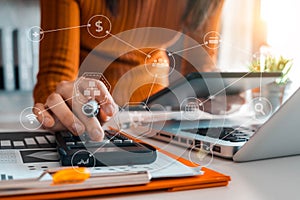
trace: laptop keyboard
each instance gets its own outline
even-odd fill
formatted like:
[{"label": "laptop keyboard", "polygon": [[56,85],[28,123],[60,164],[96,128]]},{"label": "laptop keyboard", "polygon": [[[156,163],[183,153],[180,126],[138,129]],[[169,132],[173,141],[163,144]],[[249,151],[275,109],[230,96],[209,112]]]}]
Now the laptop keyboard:
[{"label": "laptop keyboard", "polygon": [[182,129],[182,131],[188,132],[201,135],[201,136],[205,136],[209,137],[223,140],[233,142],[244,142],[248,141],[255,131],[255,130],[244,128],[240,128],[236,129],[231,127],[219,127],[215,128],[200,128],[186,129]]},{"label": "laptop keyboard", "polygon": [[24,149],[45,148],[55,148],[56,146],[55,136],[51,133],[43,132],[10,132],[4,133],[6,132],[1,132],[0,139],[0,150],[3,149]]}]

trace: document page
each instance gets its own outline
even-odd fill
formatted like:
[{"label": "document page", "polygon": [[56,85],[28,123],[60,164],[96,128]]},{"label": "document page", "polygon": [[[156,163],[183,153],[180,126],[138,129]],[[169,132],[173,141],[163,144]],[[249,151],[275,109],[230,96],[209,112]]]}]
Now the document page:
[{"label": "document page", "polygon": [[[20,132],[0,132],[0,139],[1,144],[0,151],[0,182],[6,180],[12,180],[28,178],[36,178],[45,170],[60,167],[59,157],[55,147],[55,143],[54,136],[48,133],[42,133],[40,132],[36,135],[32,133]],[[143,165],[117,166],[95,167],[89,168],[92,174],[119,172],[144,171],[150,172],[152,178],[178,177],[187,176],[191,176],[201,174],[200,168],[191,168],[164,154],[160,152],[157,152],[157,160],[151,164]],[[32,143],[32,148],[26,143],[33,142],[43,142],[44,148],[38,148]],[[45,141],[48,142],[46,145]]]}]

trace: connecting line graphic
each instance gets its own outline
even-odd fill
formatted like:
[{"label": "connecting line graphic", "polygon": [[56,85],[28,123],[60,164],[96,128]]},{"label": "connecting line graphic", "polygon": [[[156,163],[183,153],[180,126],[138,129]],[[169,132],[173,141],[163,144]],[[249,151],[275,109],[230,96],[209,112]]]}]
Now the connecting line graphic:
[{"label": "connecting line graphic", "polygon": [[212,95],[209,95],[211,96],[200,104],[203,104],[207,102],[211,99],[225,90],[233,85],[239,81],[243,78],[250,74],[251,73],[253,72],[249,72],[247,73],[238,79],[233,82],[227,86],[220,90],[216,93]]},{"label": "connecting line graphic", "polygon": [[188,48],[177,51],[172,52],[172,54],[175,54],[186,51],[196,48],[206,45],[208,44],[206,43],[202,43],[204,44],[199,44]]},{"label": "connecting line graphic", "polygon": [[[222,40],[222,44],[228,45],[232,48],[234,48],[248,55],[252,55],[252,54],[248,52],[252,52],[249,50],[244,50],[246,49],[239,48],[232,44],[228,42],[223,42]],[[260,84],[259,88],[260,88],[259,96],[259,100],[261,100],[262,94],[262,77],[263,79],[262,75],[263,71],[264,70],[260,69]]]},{"label": "connecting line graphic", "polygon": [[112,34],[108,31],[106,31],[106,35],[107,34],[115,38],[120,41],[126,45],[130,46],[131,47],[141,53],[145,55],[146,56],[147,56],[149,55],[139,49],[135,47],[129,43]]},{"label": "connecting line graphic", "polygon": [[[87,27],[91,27],[91,24],[84,24],[86,25],[82,25],[70,27],[48,30],[43,30],[39,33],[41,34],[59,31],[61,31],[79,28]],[[210,100],[214,97],[233,85],[252,72],[249,72],[244,75],[224,88],[212,95],[207,99],[205,101],[201,102],[201,106],[202,105]],[[118,40],[128,46],[148,57],[150,56],[146,53],[137,48],[131,44],[125,41],[113,34],[112,34],[108,31],[105,32],[105,33]],[[206,43],[196,45],[188,48],[172,52],[172,54],[177,54],[186,51],[194,49],[208,44],[208,42],[204,42]],[[46,109],[42,111],[38,112],[38,114],[42,114],[44,112],[65,102],[74,98],[76,96],[73,96],[69,98]],[[154,80],[152,83],[147,99],[145,103],[146,104],[147,104],[157,78],[157,75],[155,75]],[[232,44],[228,43],[222,41],[222,43],[226,45],[226,44],[243,52],[249,54],[250,51],[248,51],[244,49],[238,48]],[[262,82],[262,74],[263,72],[261,70],[260,81],[260,95],[259,95],[261,98],[262,92],[261,94]],[[223,137],[222,139],[226,137],[232,133],[232,132]],[[35,32],[34,32],[33,34],[39,34]]]},{"label": "connecting line graphic", "polygon": [[260,75],[260,87],[259,100],[261,100],[262,94],[262,73],[263,73],[261,69],[260,72],[261,70]]},{"label": "connecting line graphic", "polygon": [[147,99],[145,103],[146,106],[150,97],[155,83],[157,78],[157,73],[154,78],[154,82],[153,80],[148,96]]},{"label": "connecting line graphic", "polygon": [[71,97],[67,99],[65,99],[65,100],[54,105],[45,109],[45,110],[37,112],[39,113],[37,114],[41,114],[46,111],[55,107],[68,101],[72,99],[78,95],[76,95]]},{"label": "connecting line graphic", "polygon": [[57,29],[48,30],[40,32],[40,34],[48,33],[53,32],[66,30],[80,28],[86,27],[90,27],[92,25],[90,24],[86,24],[88,25],[84,25],[69,27]]},{"label": "connecting line graphic", "polygon": [[[87,24],[85,25],[81,25],[77,26],[69,27],[62,28],[42,31],[39,33],[42,34],[47,33],[60,31],[73,29],[87,27],[91,27],[91,24]],[[120,41],[126,45],[127,45],[138,51],[146,56],[147,56],[149,55],[135,47],[129,43],[116,36],[112,34],[108,31],[105,32],[105,33],[115,38]],[[36,32],[32,33],[35,34],[37,37],[38,33]],[[193,48],[195,48],[194,46]]]}]

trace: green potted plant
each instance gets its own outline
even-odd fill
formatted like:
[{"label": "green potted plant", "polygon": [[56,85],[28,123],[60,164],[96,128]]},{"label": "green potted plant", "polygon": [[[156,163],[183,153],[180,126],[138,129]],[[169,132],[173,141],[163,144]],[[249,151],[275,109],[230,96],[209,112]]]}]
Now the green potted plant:
[{"label": "green potted plant", "polygon": [[[280,56],[276,57],[276,56],[269,54],[267,55],[262,55],[254,57],[256,59],[253,59],[249,66],[249,70],[252,72],[280,72],[282,73],[281,77],[276,80],[275,82],[262,87],[260,92],[260,88],[258,88],[252,91],[253,96],[258,95],[258,93],[268,99],[271,103],[273,107],[273,110],[275,110],[281,105],[282,101],[282,97],[283,97],[286,86],[289,82],[289,80],[288,75],[293,65],[292,59],[284,58],[286,57]],[[263,64],[260,63],[263,62]],[[263,67],[263,69],[260,68]]]},{"label": "green potted plant", "polygon": [[[249,67],[249,70],[253,72],[282,72],[282,76],[275,82],[280,85],[285,85],[288,81],[288,74],[290,71],[293,64],[292,61],[292,59],[289,59],[285,58],[282,56],[277,57],[272,55],[267,55],[262,58],[257,59],[253,59]],[[261,71],[261,61],[264,61],[263,69]]]}]

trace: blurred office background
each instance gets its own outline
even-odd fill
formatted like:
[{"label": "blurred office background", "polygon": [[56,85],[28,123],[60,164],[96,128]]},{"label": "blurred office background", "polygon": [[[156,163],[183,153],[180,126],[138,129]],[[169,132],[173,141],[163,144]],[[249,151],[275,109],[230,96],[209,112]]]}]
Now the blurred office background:
[{"label": "blurred office background", "polygon": [[[248,71],[248,65],[254,54],[262,51],[266,48],[285,56],[293,59],[294,64],[292,76],[291,78],[295,80],[300,71],[298,66],[299,60],[298,50],[300,45],[299,29],[295,20],[300,18],[300,2],[292,0],[225,0],[225,4],[223,12],[221,28],[221,38],[222,42],[220,46],[217,66],[223,71]],[[31,91],[35,83],[38,66],[38,55],[39,43],[28,40],[27,33],[30,27],[36,26],[40,26],[40,19],[39,0],[0,0],[0,91]]]},{"label": "blurred office background", "polygon": [[0,90],[12,91],[16,90],[31,91],[35,83],[37,70],[38,70],[38,56],[39,44],[31,42],[27,37],[27,33],[30,27],[35,26],[39,26],[40,20],[39,0],[0,0]]}]

